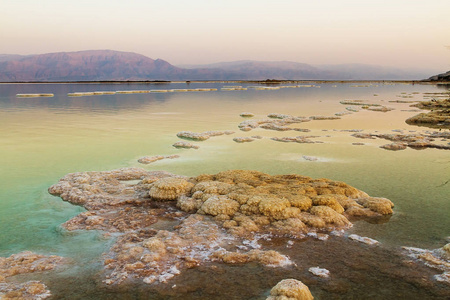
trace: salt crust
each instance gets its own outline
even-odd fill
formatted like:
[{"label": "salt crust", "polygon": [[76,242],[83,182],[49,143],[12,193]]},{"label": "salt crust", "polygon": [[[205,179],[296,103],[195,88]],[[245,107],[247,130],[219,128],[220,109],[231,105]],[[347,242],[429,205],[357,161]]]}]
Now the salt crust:
[{"label": "salt crust", "polygon": [[405,251],[408,256],[418,260],[430,267],[436,269],[443,271],[443,273],[438,275],[434,275],[434,279],[440,282],[446,283],[450,285],[450,242],[441,248],[430,250],[412,247],[402,247]]},{"label": "salt crust", "polygon": [[6,278],[22,274],[41,272],[51,270],[64,262],[64,258],[57,256],[49,256],[39,255],[29,251],[25,251],[20,253],[12,255],[8,257],[0,257],[0,299],[45,299],[51,296],[50,292],[44,284],[38,281],[30,281],[23,283],[5,282]]},{"label": "salt crust", "polygon": [[379,244],[379,242],[373,239],[366,237],[362,237],[358,235],[354,234],[352,234],[348,236],[349,239],[357,241],[368,245],[372,245]]},{"label": "salt crust", "polygon": [[307,270],[311,273],[316,276],[323,278],[327,278],[331,275],[330,274],[329,270],[323,268],[315,267],[311,267]]}]

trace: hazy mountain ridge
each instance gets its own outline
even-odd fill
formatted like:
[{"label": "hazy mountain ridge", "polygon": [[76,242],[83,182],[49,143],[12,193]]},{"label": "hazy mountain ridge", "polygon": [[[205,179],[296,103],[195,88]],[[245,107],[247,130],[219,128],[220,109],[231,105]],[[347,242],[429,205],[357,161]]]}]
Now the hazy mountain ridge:
[{"label": "hazy mountain ridge", "polygon": [[443,73],[436,75],[432,76],[426,80],[429,81],[450,81],[450,71],[445,72],[447,73]]},{"label": "hazy mountain ridge", "polygon": [[155,60],[137,53],[108,50],[90,50],[75,52],[63,52],[24,56],[20,55],[6,54],[0,55],[0,82],[32,81],[85,81],[118,80],[262,80],[269,79],[292,80],[322,79],[327,80],[403,80],[426,78],[433,74],[426,71],[414,72],[394,68],[357,64],[333,65],[311,65],[303,63],[284,61],[255,61],[249,60],[217,63],[205,65],[197,65],[175,66],[164,60],[160,59]]}]

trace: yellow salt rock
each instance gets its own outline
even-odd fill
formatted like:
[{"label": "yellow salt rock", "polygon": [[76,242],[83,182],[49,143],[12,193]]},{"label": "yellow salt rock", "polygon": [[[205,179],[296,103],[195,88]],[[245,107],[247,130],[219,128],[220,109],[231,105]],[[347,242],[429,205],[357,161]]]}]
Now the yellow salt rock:
[{"label": "yellow salt rock", "polygon": [[299,208],[300,210],[305,211],[311,208],[312,204],[312,202],[311,198],[305,195],[294,195],[288,198],[288,199],[291,205],[291,206]]},{"label": "yellow salt rock", "polygon": [[203,213],[211,215],[216,216],[220,214],[230,215],[234,215],[239,209],[239,203],[225,196],[213,196],[204,202],[200,209]]},{"label": "yellow salt rock", "polygon": [[322,205],[327,206],[335,210],[337,213],[341,214],[344,212],[344,208],[340,205],[336,198],[334,194],[330,194],[326,195],[320,195],[312,197],[312,199],[313,205],[318,206]]},{"label": "yellow salt rock", "polygon": [[153,183],[151,188],[149,194],[153,199],[158,200],[176,200],[180,196],[189,192],[192,188],[193,184],[184,179],[180,178],[172,177],[166,177],[159,180]]},{"label": "yellow salt rock", "polygon": [[349,220],[342,215],[338,213],[333,209],[327,206],[313,206],[310,211],[311,214],[318,216],[322,219],[327,223],[332,224],[334,224],[338,226],[347,226],[351,224]]},{"label": "yellow salt rock", "polygon": [[308,287],[300,281],[293,279],[284,279],[271,289],[270,296],[265,300],[310,300],[314,299]]},{"label": "yellow salt rock", "polygon": [[357,202],[367,208],[368,208],[373,211],[383,215],[392,214],[393,212],[392,207],[393,209],[394,205],[389,199],[376,197],[369,197],[365,198],[357,199]]},{"label": "yellow salt rock", "polygon": [[277,218],[281,216],[283,210],[291,206],[289,201],[287,199],[274,197],[272,196],[266,196],[268,197],[263,197],[258,206],[261,213],[266,216],[271,217]]}]

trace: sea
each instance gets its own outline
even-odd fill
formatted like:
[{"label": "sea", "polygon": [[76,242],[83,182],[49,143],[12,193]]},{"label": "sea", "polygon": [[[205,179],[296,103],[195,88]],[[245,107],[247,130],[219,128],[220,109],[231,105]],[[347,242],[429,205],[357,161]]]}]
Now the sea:
[{"label": "sea", "polygon": [[[432,249],[441,247],[450,241],[450,156],[448,150],[433,149],[390,151],[379,147],[392,142],[382,139],[360,139],[351,135],[357,132],[377,134],[386,133],[418,134],[438,130],[406,124],[406,119],[423,111],[409,105],[416,101],[430,100],[448,91],[448,86],[407,82],[318,82],[286,82],[270,85],[246,82],[99,83],[0,84],[0,258],[23,251],[67,257],[71,260],[71,266],[59,271],[21,276],[18,280],[41,280],[51,289],[53,299],[266,299],[271,287],[283,278],[296,278],[307,283],[316,299],[443,299],[449,289],[448,285],[437,283],[429,277],[440,272],[412,276],[424,276],[424,285],[408,280],[407,256],[402,256],[402,246]],[[355,234],[378,240],[380,244],[372,248],[341,237],[333,237],[326,241],[307,239],[287,248],[285,239],[273,240],[271,247],[291,257],[297,266],[287,269],[267,268],[257,265],[201,267],[187,271],[172,281],[158,286],[132,282],[110,288],[102,283],[102,254],[108,251],[115,240],[95,231],[65,231],[60,225],[85,210],[49,194],[47,189],[68,173],[111,170],[124,167],[139,167],[148,170],[162,170],[186,176],[212,174],[231,169],[255,170],[271,174],[297,174],[343,181],[373,196],[388,198],[395,204],[393,216],[378,222],[357,221],[345,234]],[[340,119],[312,121],[294,125],[310,132],[268,130],[259,128],[243,132],[237,127],[243,120],[264,119],[272,113],[309,117],[341,115]],[[232,130],[235,134],[218,136],[196,143],[200,149],[178,149],[172,146],[179,139],[176,134],[181,131],[203,132]],[[386,112],[372,111],[358,106],[340,103],[349,100],[385,106],[394,109]],[[308,134],[315,143],[283,143],[270,139],[274,137],[294,137]],[[315,279],[306,269],[319,265],[331,271],[331,279]],[[138,162],[140,157],[179,154],[178,159],[166,159],[145,165]],[[263,137],[247,143],[236,143],[232,138],[256,136]],[[52,93],[53,97],[17,97],[16,94],[39,94]],[[245,118],[240,115],[245,112],[253,113],[255,117]],[[71,93],[88,93],[72,97]]]}]

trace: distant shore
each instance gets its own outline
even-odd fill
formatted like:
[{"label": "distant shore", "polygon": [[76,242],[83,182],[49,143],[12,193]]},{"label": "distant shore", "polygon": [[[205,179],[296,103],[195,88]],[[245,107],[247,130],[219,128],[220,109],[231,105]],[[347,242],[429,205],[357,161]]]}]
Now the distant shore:
[{"label": "distant shore", "polygon": [[269,84],[273,85],[291,83],[309,83],[313,82],[318,83],[394,83],[417,84],[433,84],[431,85],[439,84],[450,85],[450,81],[439,81],[417,80],[319,80],[321,79],[313,80],[274,80],[269,80],[197,80],[175,81],[153,80],[154,81],[144,80],[111,80],[89,81],[22,81],[0,82],[0,84],[156,84],[187,83],[187,84],[194,83],[234,83]]}]

